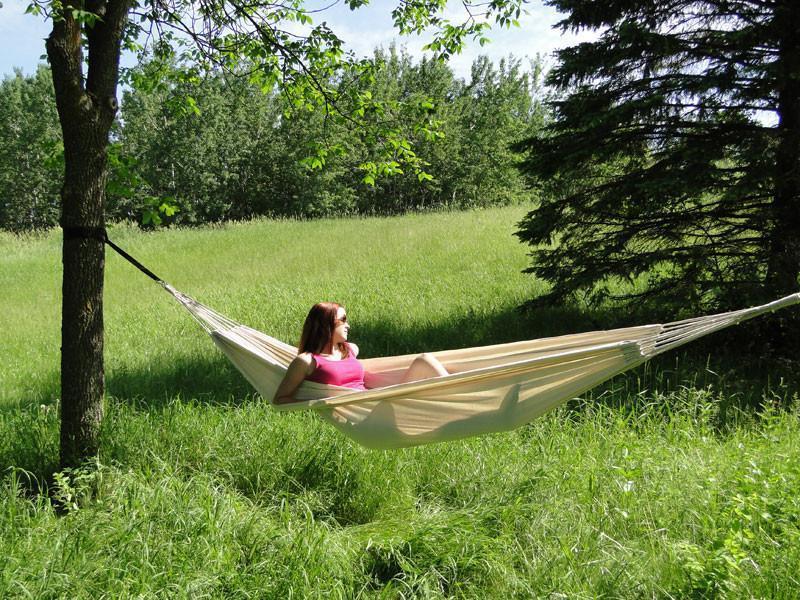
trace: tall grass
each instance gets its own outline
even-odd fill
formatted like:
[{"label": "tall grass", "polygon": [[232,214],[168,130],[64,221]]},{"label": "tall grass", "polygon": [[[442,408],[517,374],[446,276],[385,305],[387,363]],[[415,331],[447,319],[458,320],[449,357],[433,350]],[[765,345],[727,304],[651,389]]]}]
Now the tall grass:
[{"label": "tall grass", "polygon": [[[358,447],[308,413],[276,413],[251,391],[174,301],[116,256],[108,255],[106,289],[107,371],[108,387],[100,466],[50,477],[57,463],[59,283],[59,235],[37,238],[0,237],[0,467],[0,597],[421,598],[469,597],[797,597],[800,554],[800,432],[791,373],[775,368],[759,391],[790,409],[741,412],[733,363],[714,364],[683,355],[669,356],[513,432],[399,451],[375,452]],[[523,208],[391,218],[307,222],[266,221],[215,228],[144,233],[118,226],[110,235],[168,282],[240,321],[293,342],[308,306],[322,298],[343,302],[353,323],[351,336],[369,356],[498,342],[604,327],[607,316],[574,309],[521,315],[515,307],[541,290],[539,283],[522,273],[528,258],[511,234]],[[50,498],[57,498],[67,512],[54,511]]]}]

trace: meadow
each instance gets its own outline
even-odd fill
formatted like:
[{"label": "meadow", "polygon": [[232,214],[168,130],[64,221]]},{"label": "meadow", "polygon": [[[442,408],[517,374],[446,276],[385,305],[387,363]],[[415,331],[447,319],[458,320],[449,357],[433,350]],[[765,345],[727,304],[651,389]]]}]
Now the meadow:
[{"label": "meadow", "polygon": [[[107,252],[105,305],[107,398],[101,453],[96,468],[53,475],[58,463],[58,390],[61,233],[56,231],[37,237],[0,236],[0,598],[663,598],[708,597],[799,598],[800,594],[800,411],[792,366],[726,352],[719,333],[687,352],[669,354],[586,395],[513,432],[396,451],[370,451],[356,445],[309,413],[278,413],[254,393],[184,310],[167,294],[112,252]],[[326,298],[344,304],[364,357],[487,344],[631,324],[629,316],[577,307],[520,312],[517,307],[543,290],[542,283],[522,273],[529,260],[513,233],[525,206],[468,212],[314,221],[277,220],[145,233],[129,226],[110,227],[110,237],[175,287],[235,319],[294,343],[309,305]]]}]

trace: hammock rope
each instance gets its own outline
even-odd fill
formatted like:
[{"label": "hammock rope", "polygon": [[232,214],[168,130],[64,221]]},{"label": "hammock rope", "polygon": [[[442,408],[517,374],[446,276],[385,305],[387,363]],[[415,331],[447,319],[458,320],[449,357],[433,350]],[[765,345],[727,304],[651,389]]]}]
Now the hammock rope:
[{"label": "hammock rope", "polygon": [[[661,324],[653,324],[472,348],[431,352],[448,369],[449,375],[404,383],[401,378],[417,354],[364,359],[366,390],[362,391],[305,381],[298,390],[297,402],[273,406],[280,411],[314,410],[326,421],[364,446],[380,449],[398,448],[514,429],[607,380],[654,357],[709,334],[761,315],[800,303],[799,292],[764,305]],[[105,242],[174,297],[210,336],[216,345],[264,398],[271,400],[291,361],[297,356],[297,348],[235,321],[167,284],[105,237]]]}]

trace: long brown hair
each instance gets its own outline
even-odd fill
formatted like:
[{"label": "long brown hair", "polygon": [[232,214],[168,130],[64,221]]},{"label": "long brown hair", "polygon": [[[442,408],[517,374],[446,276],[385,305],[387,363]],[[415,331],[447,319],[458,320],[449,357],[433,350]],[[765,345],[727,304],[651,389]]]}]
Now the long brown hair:
[{"label": "long brown hair", "polygon": [[[303,327],[298,349],[298,353],[309,352],[316,354],[322,353],[331,341],[337,322],[338,311],[341,307],[338,303],[330,302],[321,302],[314,305],[310,310],[305,320]],[[349,356],[349,344],[340,342],[337,346],[343,357]]]}]

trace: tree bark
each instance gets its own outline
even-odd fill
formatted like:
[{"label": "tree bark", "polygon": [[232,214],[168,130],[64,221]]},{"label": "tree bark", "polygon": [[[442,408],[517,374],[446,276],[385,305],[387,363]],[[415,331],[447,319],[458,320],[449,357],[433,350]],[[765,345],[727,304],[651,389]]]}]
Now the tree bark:
[{"label": "tree bark", "polygon": [[775,165],[775,192],[773,208],[773,226],[769,242],[770,256],[766,281],[768,287],[767,294],[773,297],[798,291],[798,277],[800,273],[800,239],[798,235],[800,228],[800,9],[795,0],[784,0],[776,10],[774,23],[779,33],[780,86],[778,90],[778,143]]},{"label": "tree bark", "polygon": [[[62,203],[61,224],[65,231],[63,251],[61,378],[61,426],[60,447],[62,468],[77,466],[98,453],[100,427],[103,415],[104,377],[103,350],[103,304],[104,244],[100,236],[90,237],[86,232],[103,230],[108,137],[117,109],[116,93],[122,32],[129,6],[127,0],[111,0],[107,2],[86,2],[83,8],[101,16],[102,20],[90,28],[76,21],[71,14],[72,3],[65,3],[63,19],[55,21],[46,45],[52,73],[58,111],[64,142],[65,170],[61,195]],[[84,35],[88,49],[88,77],[84,81],[82,43]]]}]

